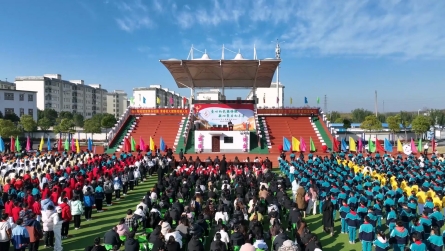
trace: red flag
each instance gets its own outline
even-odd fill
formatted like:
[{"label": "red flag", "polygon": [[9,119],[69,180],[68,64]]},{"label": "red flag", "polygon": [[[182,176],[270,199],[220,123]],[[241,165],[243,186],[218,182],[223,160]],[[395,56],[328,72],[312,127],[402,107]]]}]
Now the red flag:
[{"label": "red flag", "polygon": [[59,138],[58,143],[58,151],[62,151],[62,140],[63,139]]},{"label": "red flag", "polygon": [[381,153],[385,152],[384,148],[382,146],[379,142],[377,138],[375,139],[376,151],[377,151]]},{"label": "red flag", "polygon": [[432,152],[434,153],[436,149],[436,143],[434,137],[432,140],[432,144],[431,142],[432,146]]},{"label": "red flag", "polygon": [[131,146],[130,142],[128,138],[125,138],[124,141],[124,145],[123,149],[124,147],[124,152],[130,152],[131,150]]},{"label": "red flag", "polygon": [[15,141],[14,137],[11,137],[10,146],[10,150],[11,152],[15,152]]},{"label": "red flag", "polygon": [[339,143],[335,137],[333,139],[333,149],[331,149],[335,152],[338,152],[339,150]]}]

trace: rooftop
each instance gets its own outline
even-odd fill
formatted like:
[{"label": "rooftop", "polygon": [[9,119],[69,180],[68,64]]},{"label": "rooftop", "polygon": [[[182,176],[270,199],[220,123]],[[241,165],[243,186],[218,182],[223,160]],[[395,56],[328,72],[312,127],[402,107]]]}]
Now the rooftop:
[{"label": "rooftop", "polygon": [[275,59],[253,60],[244,59],[224,60],[226,59],[216,60],[208,59],[204,56],[199,59],[186,60],[170,59],[160,61],[170,72],[177,84],[178,88],[241,88],[264,87],[270,87],[274,75],[277,68],[281,61],[280,59]]}]

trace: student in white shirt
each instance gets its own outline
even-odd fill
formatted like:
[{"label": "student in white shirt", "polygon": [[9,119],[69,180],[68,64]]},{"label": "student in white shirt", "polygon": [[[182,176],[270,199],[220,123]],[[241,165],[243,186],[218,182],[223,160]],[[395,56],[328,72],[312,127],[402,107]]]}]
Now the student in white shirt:
[{"label": "student in white shirt", "polygon": [[[231,243],[230,242],[229,236],[227,232],[226,233],[226,228],[223,224],[223,226],[221,226],[220,230],[214,234],[216,235],[216,233],[219,233],[221,236],[221,241],[227,244]],[[214,239],[215,240],[216,240],[215,236]]]}]

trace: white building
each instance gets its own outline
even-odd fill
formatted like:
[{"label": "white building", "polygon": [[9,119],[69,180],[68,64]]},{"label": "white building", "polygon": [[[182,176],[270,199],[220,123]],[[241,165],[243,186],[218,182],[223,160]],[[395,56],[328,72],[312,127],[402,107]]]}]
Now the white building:
[{"label": "white building", "polygon": [[53,109],[58,112],[67,111],[80,114],[87,118],[89,118],[96,114],[107,112],[106,105],[106,90],[101,88],[101,85],[85,85],[83,80],[62,80],[62,76],[59,74],[46,74],[42,76],[26,76],[16,77],[15,82],[17,90],[27,90],[37,92],[37,106],[39,110],[49,109]]},{"label": "white building", "polygon": [[37,122],[37,92],[33,91],[29,91],[17,90],[10,88],[12,83],[2,81],[1,86],[8,85],[8,88],[0,88],[0,112],[4,115],[15,113],[16,115],[20,117],[23,115],[31,115]]},{"label": "white building", "polygon": [[113,92],[107,93],[106,104],[107,102],[107,113],[112,114],[117,118],[118,118],[124,113],[128,106],[128,99],[127,95],[124,91],[120,90],[114,90]]},{"label": "white building", "polygon": [[0,79],[0,89],[6,89],[15,90],[16,88],[15,84],[10,82],[5,81],[1,81]]},{"label": "white building", "polygon": [[[278,92],[277,89],[277,83],[271,83],[271,84],[270,88],[256,88],[255,92],[256,92],[257,103],[257,107],[262,108],[272,108],[283,107],[284,103],[284,90],[285,86],[280,82],[279,86],[278,87]],[[246,99],[248,100],[252,100],[253,98],[253,90],[251,90]],[[278,105],[277,102],[277,92],[278,94]]]},{"label": "white building", "polygon": [[219,89],[209,89],[211,90],[201,92],[197,92],[197,100],[225,100],[225,96],[221,93]]},{"label": "white building", "polygon": [[[188,105],[188,99],[175,92],[171,91],[167,88],[164,88],[160,85],[151,85],[148,87],[141,87],[133,89],[133,101],[130,106],[140,107],[153,108],[169,108],[173,107],[180,108],[184,107]],[[183,105],[185,100],[185,106]]]}]

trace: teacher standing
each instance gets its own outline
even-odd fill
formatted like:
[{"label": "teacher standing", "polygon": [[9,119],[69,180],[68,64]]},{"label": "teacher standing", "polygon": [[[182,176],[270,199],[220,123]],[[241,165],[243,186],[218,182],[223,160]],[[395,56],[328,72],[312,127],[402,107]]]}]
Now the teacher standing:
[{"label": "teacher standing", "polygon": [[334,205],[331,200],[330,197],[331,196],[326,196],[325,202],[323,203],[322,210],[323,217],[322,221],[323,225],[323,228],[326,233],[330,233],[332,237],[333,236],[334,230],[334,221],[333,217]]}]

